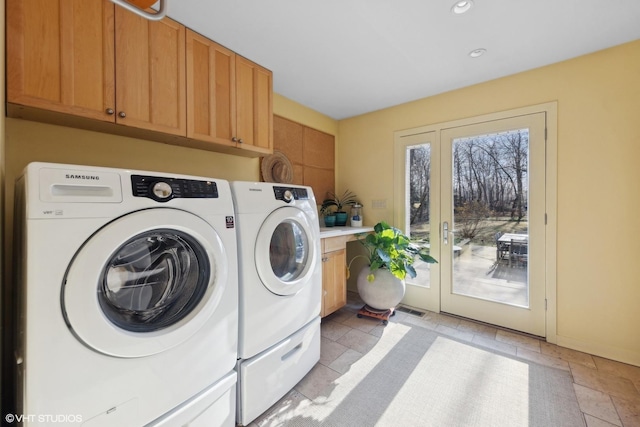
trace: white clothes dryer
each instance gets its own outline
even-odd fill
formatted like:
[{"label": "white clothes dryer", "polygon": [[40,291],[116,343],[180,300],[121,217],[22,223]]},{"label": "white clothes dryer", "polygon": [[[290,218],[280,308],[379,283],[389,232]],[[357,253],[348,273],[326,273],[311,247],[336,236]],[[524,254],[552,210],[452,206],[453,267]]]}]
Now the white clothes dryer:
[{"label": "white clothes dryer", "polygon": [[[213,393],[233,408],[236,403],[229,400],[236,384],[237,336],[237,249],[233,203],[228,181],[201,177],[61,164],[31,163],[16,185],[16,218],[23,222],[16,230],[20,266],[17,271],[18,299],[16,362],[17,414],[63,414],[82,421],[84,426],[144,426],[198,396],[205,395],[209,407]],[[208,425],[230,425],[228,414],[208,412]],[[25,425],[48,425],[51,420],[32,417]],[[216,392],[204,393],[217,383]]]},{"label": "white clothes dryer", "polygon": [[317,208],[312,189],[307,187],[268,183],[231,182],[236,212],[239,255],[239,342],[237,422],[245,426],[267,409],[291,389],[320,359],[320,317],[322,282],[321,254]]}]

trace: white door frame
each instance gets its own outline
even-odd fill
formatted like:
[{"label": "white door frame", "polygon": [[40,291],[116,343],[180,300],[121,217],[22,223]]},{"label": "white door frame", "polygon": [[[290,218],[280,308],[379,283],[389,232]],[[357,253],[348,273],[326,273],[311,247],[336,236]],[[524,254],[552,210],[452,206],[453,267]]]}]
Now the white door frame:
[{"label": "white door frame", "polygon": [[[557,101],[546,103],[478,116],[402,130],[394,132],[394,225],[399,228],[404,228],[405,210],[405,147],[410,136],[417,134],[426,134],[434,131],[433,141],[440,141],[441,131],[448,128],[465,126],[479,123],[542,112],[546,114],[546,123],[545,212],[546,217],[545,238],[545,266],[546,324],[546,340],[551,343],[557,343],[557,300],[556,296],[557,284],[557,264],[556,259],[557,249]],[[432,310],[439,313],[439,299],[437,310]],[[441,225],[438,217],[437,226]]]}]

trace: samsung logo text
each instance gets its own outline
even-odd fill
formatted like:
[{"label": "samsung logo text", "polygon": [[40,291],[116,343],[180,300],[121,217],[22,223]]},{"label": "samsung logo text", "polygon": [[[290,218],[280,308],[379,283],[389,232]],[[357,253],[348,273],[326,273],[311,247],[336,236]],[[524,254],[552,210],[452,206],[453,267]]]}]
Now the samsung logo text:
[{"label": "samsung logo text", "polygon": [[100,180],[100,177],[95,175],[89,175],[71,174],[66,174],[65,177],[67,179],[87,180]]}]

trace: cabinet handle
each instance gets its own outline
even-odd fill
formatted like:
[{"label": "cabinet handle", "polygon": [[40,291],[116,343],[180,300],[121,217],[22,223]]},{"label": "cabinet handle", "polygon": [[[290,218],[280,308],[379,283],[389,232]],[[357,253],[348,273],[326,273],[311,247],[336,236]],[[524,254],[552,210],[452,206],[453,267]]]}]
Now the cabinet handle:
[{"label": "cabinet handle", "polygon": [[106,111],[106,112],[108,115],[112,115],[116,112],[111,108],[107,108]]},{"label": "cabinet handle", "polygon": [[124,118],[126,117],[126,113],[124,111],[120,111],[118,114],[120,118]]},{"label": "cabinet handle", "polygon": [[243,140],[240,138],[238,141],[238,143],[243,143]]},{"label": "cabinet handle", "polygon": [[330,259],[328,257],[324,257],[320,260],[322,260],[322,262],[326,262]]},{"label": "cabinet handle", "polygon": [[237,142],[238,141],[238,137],[237,139],[234,135],[234,138],[233,136],[231,140],[234,142]]}]

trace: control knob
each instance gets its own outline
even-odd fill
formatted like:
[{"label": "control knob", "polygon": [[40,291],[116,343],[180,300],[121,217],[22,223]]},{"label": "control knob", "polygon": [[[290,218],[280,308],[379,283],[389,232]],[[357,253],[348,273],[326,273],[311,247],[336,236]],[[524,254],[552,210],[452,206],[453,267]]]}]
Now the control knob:
[{"label": "control knob", "polygon": [[170,198],[172,196],[173,190],[171,186],[168,183],[160,181],[162,182],[157,182],[153,184],[152,188],[152,192],[158,199],[163,200]]}]

